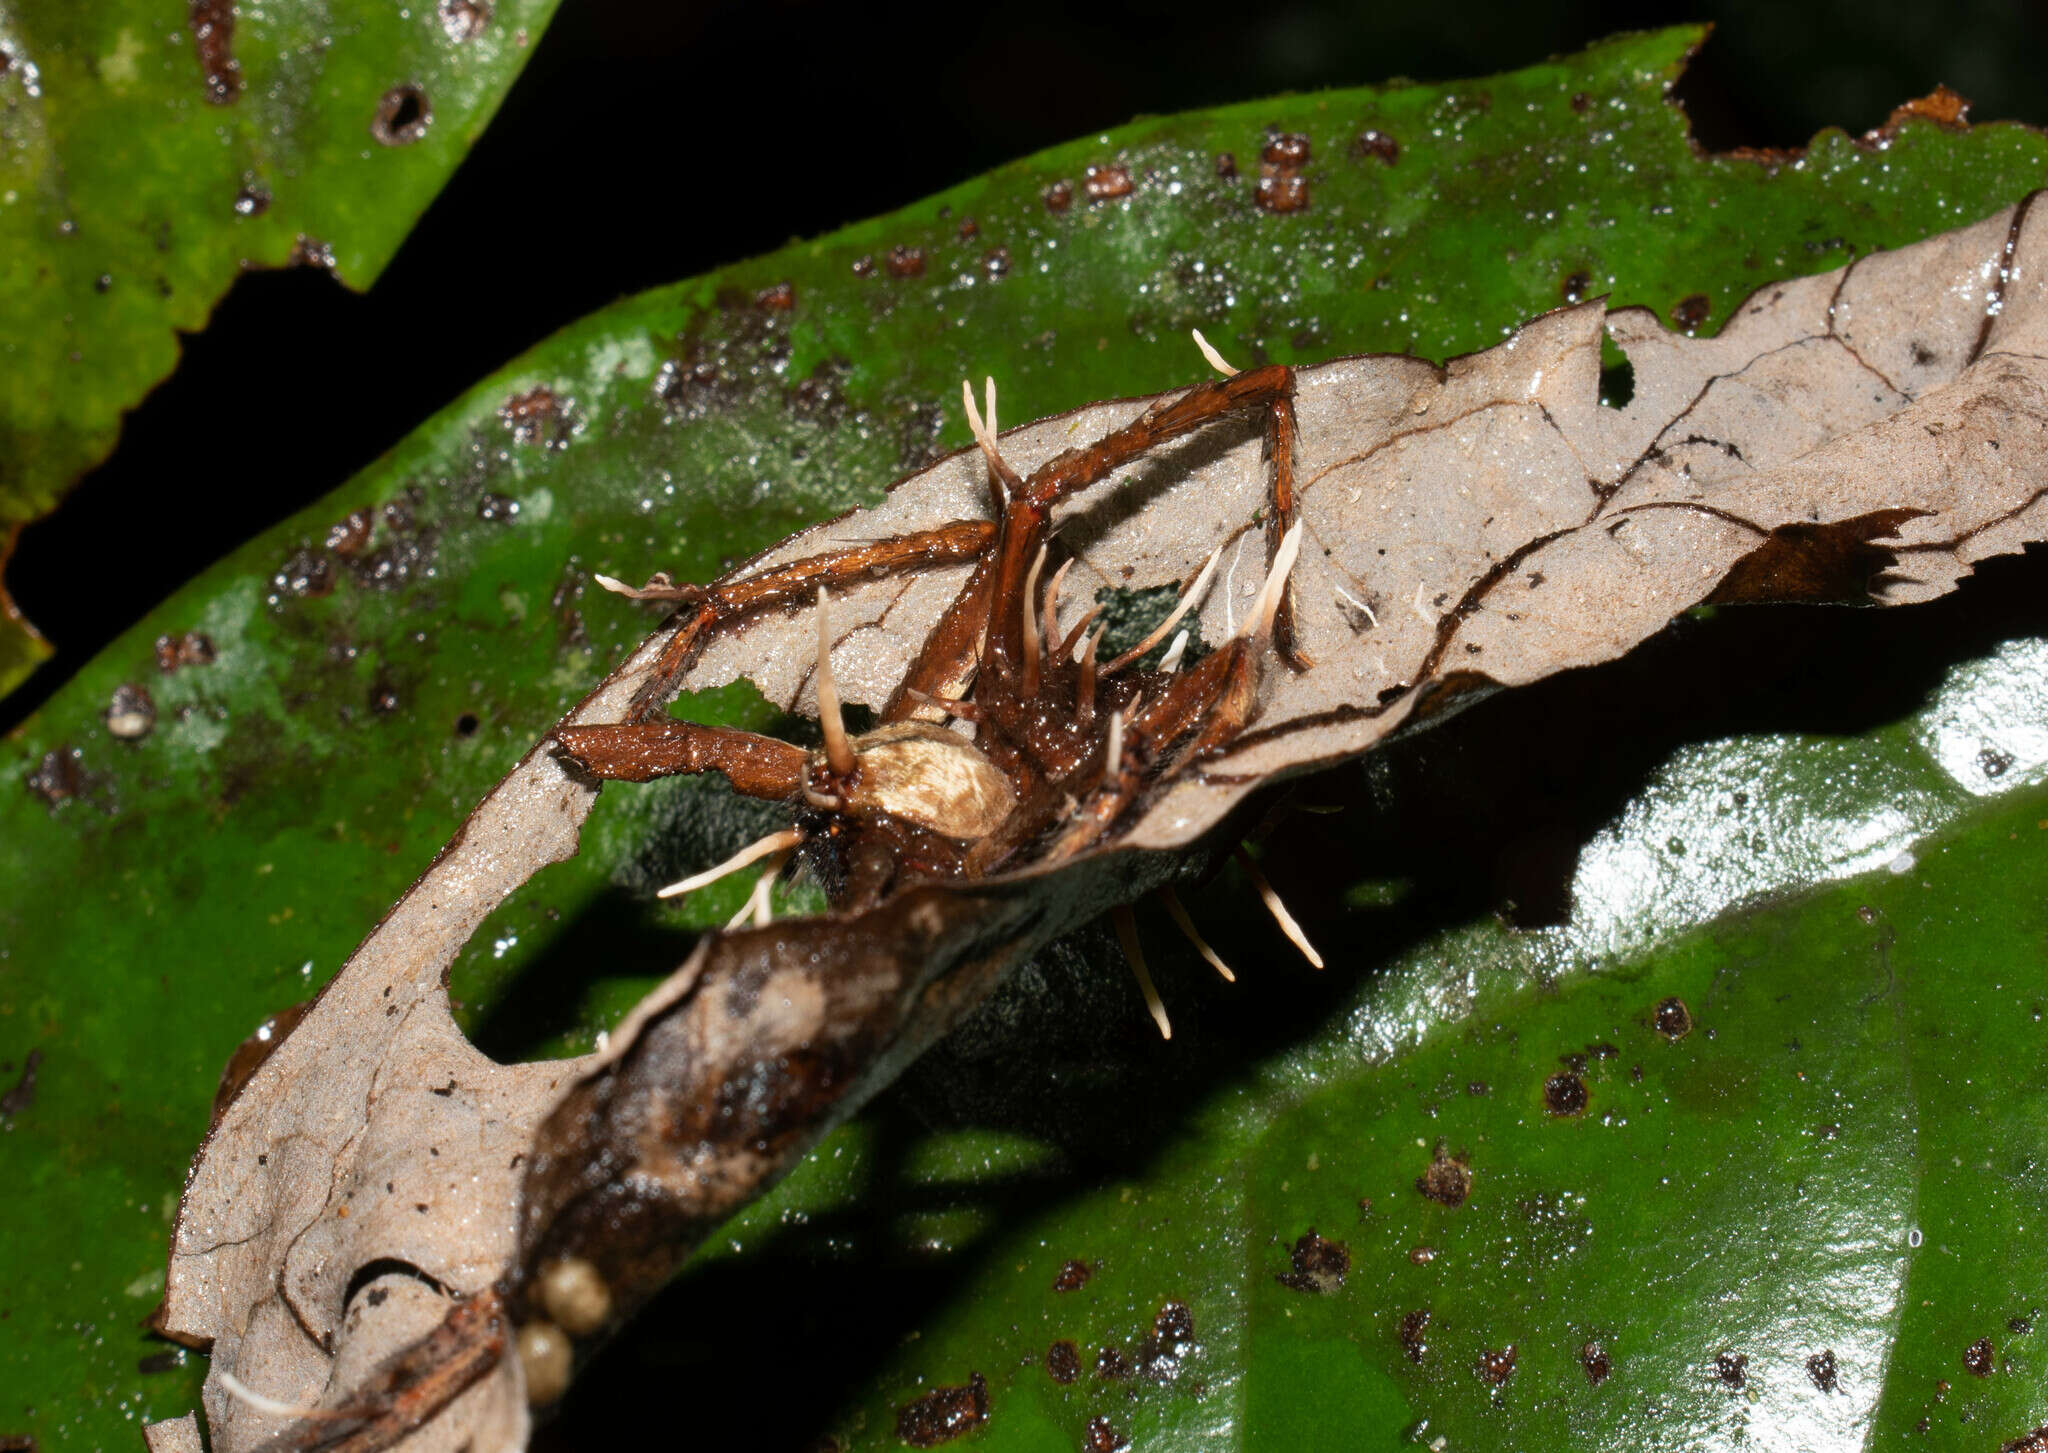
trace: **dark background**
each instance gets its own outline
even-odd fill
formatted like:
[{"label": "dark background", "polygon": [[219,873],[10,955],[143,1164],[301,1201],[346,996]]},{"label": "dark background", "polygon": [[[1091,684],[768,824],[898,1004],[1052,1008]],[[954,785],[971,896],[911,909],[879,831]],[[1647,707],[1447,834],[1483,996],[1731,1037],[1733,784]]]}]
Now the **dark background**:
[{"label": "dark background", "polygon": [[[2048,4],[2001,0],[1896,6],[1841,0],[1663,4],[1337,4],[1331,0],[1110,4],[1055,0],[1019,5],[848,4],[841,0],[690,4],[664,0],[566,0],[495,122],[377,284],[358,296],[315,268],[244,276],[203,334],[187,338],[179,370],[129,417],[115,455],[81,484],[55,516],[24,531],[6,580],[22,607],[58,646],[58,655],[0,707],[0,731],[19,721],[91,655],[177,585],[246,538],[327,493],[470,384],[568,322],[617,298],[885,211],[1022,154],[1133,118],[1294,90],[1486,74],[1570,50],[1614,31],[1706,18],[1719,27],[1680,91],[1707,146],[1797,146],[1826,123],[1860,131],[1879,124],[1894,104],[1946,82],[1973,100],[1975,118],[2048,122]],[[710,134],[774,159],[779,184],[711,215],[702,182],[667,164]],[[222,448],[210,399],[237,399],[236,448]],[[81,588],[81,581],[120,581],[119,590]]]}]

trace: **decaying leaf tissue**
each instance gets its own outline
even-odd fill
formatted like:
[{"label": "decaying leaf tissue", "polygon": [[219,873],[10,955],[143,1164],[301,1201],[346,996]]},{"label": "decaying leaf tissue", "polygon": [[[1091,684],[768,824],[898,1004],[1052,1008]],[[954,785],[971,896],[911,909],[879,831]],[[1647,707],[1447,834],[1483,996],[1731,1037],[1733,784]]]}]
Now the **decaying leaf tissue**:
[{"label": "decaying leaf tissue", "polygon": [[[1762,288],[1713,339],[1672,335],[1647,313],[1584,303],[1534,319],[1501,345],[1446,366],[1385,355],[1243,371],[1156,399],[1106,403],[997,435],[902,482],[878,505],[800,534],[708,588],[652,583],[677,612],[487,796],[441,856],[221,1109],[194,1166],[177,1224],[161,1328],[213,1352],[205,1404],[213,1448],[519,1448],[531,1417],[707,1234],[979,1001],[1008,967],[1081,922],[1169,884],[1197,845],[1261,784],[1358,754],[1472,694],[1615,658],[1701,601],[1923,601],[1951,589],[1979,560],[2048,536],[2048,212],[2029,201],[1984,222],[1832,273]],[[473,1050],[451,1019],[441,976],[477,924],[543,865],[572,854],[601,780],[709,770],[789,807],[789,826],[749,850],[767,868],[739,921],[706,939],[592,1056],[500,1066]],[[825,726],[821,751],[670,719],[669,699],[742,677]],[[1108,588],[1178,588],[1185,611],[1139,653],[1104,660],[1086,602]],[[834,909],[816,918],[772,919],[767,884],[790,862],[818,878]],[[1635,393],[1620,409],[1598,398],[1603,333],[1630,356]],[[872,707],[880,725],[862,736],[840,729],[840,700]],[[155,1447],[197,1447],[190,1419],[151,1430]]]}]

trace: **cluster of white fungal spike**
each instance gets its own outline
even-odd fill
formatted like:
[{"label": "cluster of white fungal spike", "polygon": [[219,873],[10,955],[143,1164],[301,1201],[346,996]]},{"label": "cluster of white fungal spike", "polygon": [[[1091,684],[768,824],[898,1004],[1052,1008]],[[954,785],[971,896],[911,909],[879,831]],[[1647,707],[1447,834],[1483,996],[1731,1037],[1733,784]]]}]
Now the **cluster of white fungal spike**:
[{"label": "cluster of white fungal spike", "polygon": [[[1097,681],[1130,666],[1173,634],[1160,668],[1167,675],[1179,669],[1191,632],[1180,623],[1203,602],[1220,565],[1222,546],[1213,551],[1171,611],[1142,641],[1097,671],[1096,659],[1108,626],[1086,629],[1100,608],[1091,605],[1067,635],[1060,634],[1058,615],[1060,591],[1074,559],[1061,563],[1040,596],[1037,585],[1049,552],[1042,546],[1029,568],[1024,587],[1024,666],[1027,694],[1034,689],[1044,652],[1067,650],[1082,671],[1077,708],[1084,724],[1092,720]],[[749,922],[760,928],[772,923],[772,887],[805,834],[793,827],[765,835],[717,865],[658,890],[664,899],[688,894],[761,862],[763,868],[750,894],[726,926],[731,930]],[[835,774],[850,777],[858,760],[844,722],[830,659],[831,635],[828,591],[818,587],[816,692],[825,760]],[[1298,522],[1283,538],[1251,610],[1236,635],[1249,638],[1269,636],[1301,543],[1302,527]],[[962,381],[962,402],[970,430],[997,481],[1016,478],[997,448],[996,382],[985,378],[984,408],[978,408],[970,380]],[[1171,1024],[1144,960],[1132,912],[1126,905],[1113,912],[1118,936],[1151,1015],[1164,1038],[1171,1038]],[[1251,857],[1240,848],[1237,859],[1278,926],[1318,970],[1324,961]],[[1235,974],[1199,932],[1170,886],[1158,892],[1177,927],[1226,981],[1235,982]],[[1115,772],[1122,762],[1125,728],[1142,703],[1136,700],[1111,715],[1106,732],[1104,771]],[[673,586],[661,577],[640,590],[600,574],[600,586],[637,600],[673,592]],[[1208,363],[1227,378],[1238,372],[1194,329],[1194,341]],[[816,806],[833,809],[843,806],[836,798],[818,795],[807,783],[803,793]],[[963,702],[932,702],[970,720],[971,706]]]}]

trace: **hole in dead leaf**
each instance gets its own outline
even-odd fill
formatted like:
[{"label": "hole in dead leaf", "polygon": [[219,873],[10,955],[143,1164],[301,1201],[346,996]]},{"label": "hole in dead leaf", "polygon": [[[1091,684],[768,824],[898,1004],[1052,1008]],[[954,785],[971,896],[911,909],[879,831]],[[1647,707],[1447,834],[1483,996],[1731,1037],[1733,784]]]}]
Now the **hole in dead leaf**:
[{"label": "hole in dead leaf", "polygon": [[1610,338],[1603,338],[1601,351],[1602,355],[1598,394],[1600,405],[1622,410],[1633,400],[1635,388],[1634,368],[1626,354]]},{"label": "hole in dead leaf", "polygon": [[344,1310],[353,1303],[357,1296],[379,1279],[390,1276],[404,1276],[417,1281],[442,1296],[450,1295],[448,1289],[437,1279],[415,1264],[400,1258],[382,1257],[366,1263],[357,1269],[348,1282],[343,1299]]}]

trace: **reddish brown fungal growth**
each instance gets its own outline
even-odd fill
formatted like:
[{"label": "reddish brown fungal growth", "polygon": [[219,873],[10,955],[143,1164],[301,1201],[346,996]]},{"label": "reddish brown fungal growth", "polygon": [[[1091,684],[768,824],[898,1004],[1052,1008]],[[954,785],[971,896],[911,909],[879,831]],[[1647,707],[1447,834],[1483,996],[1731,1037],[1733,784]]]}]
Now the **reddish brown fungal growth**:
[{"label": "reddish brown fungal growth", "polygon": [[53,809],[77,796],[83,789],[85,778],[81,765],[81,753],[75,748],[59,746],[46,752],[35,767],[26,773],[23,780],[29,791]]},{"label": "reddish brown fungal growth", "polygon": [[1944,84],[1938,84],[1934,91],[1925,96],[1911,99],[1894,108],[1880,133],[1895,132],[1907,120],[1925,120],[1956,130],[1967,130],[1970,124],[1968,118],[1971,107],[1969,100]]},{"label": "reddish brown fungal growth", "polygon": [[1353,154],[1362,158],[1373,158],[1391,166],[1398,162],[1400,151],[1399,143],[1390,135],[1375,128],[1368,128],[1360,133],[1353,143]]},{"label": "reddish brown fungal growth", "polygon": [[1397,1326],[1397,1338],[1405,1356],[1411,1363],[1421,1364],[1429,1350],[1428,1330],[1433,1314],[1427,1309],[1416,1309],[1404,1315]]},{"label": "reddish brown fungal growth", "polygon": [[190,0],[188,16],[208,100],[214,105],[228,105],[237,100],[243,88],[243,78],[240,66],[233,53],[235,10],[233,0]]},{"label": "reddish brown fungal growth", "polygon": [[1215,161],[1215,174],[1222,179],[1234,179],[1238,174],[1238,166],[1234,153],[1228,151],[1218,152]]},{"label": "reddish brown fungal growth", "polygon": [[1088,1282],[1095,1271],[1089,1263],[1076,1259],[1070,1259],[1064,1263],[1054,1279],[1053,1291],[1063,1293],[1077,1291]]},{"label": "reddish brown fungal growth", "polygon": [[1655,1030],[1666,1038],[1674,1042],[1687,1036],[1693,1028],[1693,1019],[1685,1001],[1675,995],[1662,1000],[1655,1008],[1653,1019]]},{"label": "reddish brown fungal growth", "polygon": [[795,305],[795,291],[791,283],[784,281],[772,285],[760,291],[756,296],[756,306],[765,310],[785,312],[792,310]]},{"label": "reddish brown fungal growth", "polygon": [[1102,166],[1091,165],[1085,170],[1083,182],[1084,193],[1092,204],[1121,198],[1130,195],[1134,189],[1133,179],[1127,167],[1120,163]]},{"label": "reddish brown fungal growth", "polygon": [[1084,1448],[1087,1453],[1121,1453],[1131,1447],[1130,1440],[1120,1432],[1106,1416],[1098,1415],[1090,1418],[1084,1430]]},{"label": "reddish brown fungal growth", "polygon": [[1049,186],[1043,194],[1044,205],[1053,212],[1064,212],[1070,207],[1073,199],[1073,188],[1070,182],[1061,179]]},{"label": "reddish brown fungal growth", "polygon": [[990,1405],[986,1381],[982,1374],[974,1372],[966,1384],[937,1387],[897,1409],[895,1429],[897,1439],[914,1448],[936,1447],[972,1432],[989,1419]]},{"label": "reddish brown fungal growth", "polygon": [[1674,324],[1688,334],[1696,332],[1701,325],[1706,322],[1711,312],[1711,301],[1705,294],[1692,294],[1681,300],[1672,310],[1671,316]]},{"label": "reddish brown fungal growth", "polygon": [[1517,1346],[1512,1344],[1500,1349],[1489,1349],[1482,1352],[1474,1368],[1481,1381],[1494,1388],[1502,1386],[1511,1378],[1515,1370],[1518,1353]]},{"label": "reddish brown fungal growth", "polygon": [[1989,1378],[1996,1368],[1995,1345],[1990,1337],[1981,1337],[1969,1345],[1965,1350],[1962,1358],[1965,1369],[1978,1378]]},{"label": "reddish brown fungal growth", "polygon": [[926,268],[926,257],[923,248],[905,245],[897,245],[891,249],[885,260],[886,271],[891,278],[908,279],[922,276]]},{"label": "reddish brown fungal growth", "polygon": [[1610,1355],[1598,1340],[1588,1340],[1580,1349],[1581,1365],[1589,1384],[1594,1387],[1602,1385],[1612,1373],[1612,1361]]},{"label": "reddish brown fungal growth", "polygon": [[1064,1385],[1073,1383],[1080,1375],[1080,1361],[1076,1344],[1070,1340],[1059,1340],[1049,1346],[1046,1358],[1048,1372],[1055,1382]]},{"label": "reddish brown fungal growth", "polygon": [[1586,1083],[1580,1075],[1568,1071],[1548,1077],[1544,1086],[1544,1101],[1547,1112],[1553,1117],[1568,1118],[1582,1115],[1589,1102],[1589,1093]]},{"label": "reddish brown fungal growth", "polygon": [[1310,204],[1309,182],[1300,174],[1312,155],[1309,137],[1296,133],[1276,134],[1262,150],[1259,177],[1254,195],[1255,203],[1263,210],[1281,215],[1303,210]]},{"label": "reddish brown fungal growth", "polygon": [[1472,1175],[1467,1159],[1462,1155],[1454,1157],[1447,1154],[1440,1141],[1436,1147],[1429,1167],[1415,1181],[1416,1190],[1428,1199],[1450,1208],[1460,1207],[1470,1194]]},{"label": "reddish brown fungal growth", "polygon": [[537,385],[524,392],[511,396],[497,409],[497,415],[518,445],[557,449],[565,447],[574,431],[567,402],[546,385]]},{"label": "reddish brown fungal growth", "polygon": [[154,646],[156,665],[160,672],[169,674],[185,667],[211,664],[216,658],[215,648],[209,637],[199,632],[188,632],[176,638],[168,635],[158,637]]},{"label": "reddish brown fungal growth", "polygon": [[1352,1265],[1349,1247],[1343,1242],[1322,1238],[1312,1226],[1290,1249],[1290,1272],[1275,1275],[1281,1285],[1303,1293],[1330,1294],[1342,1288]]}]

